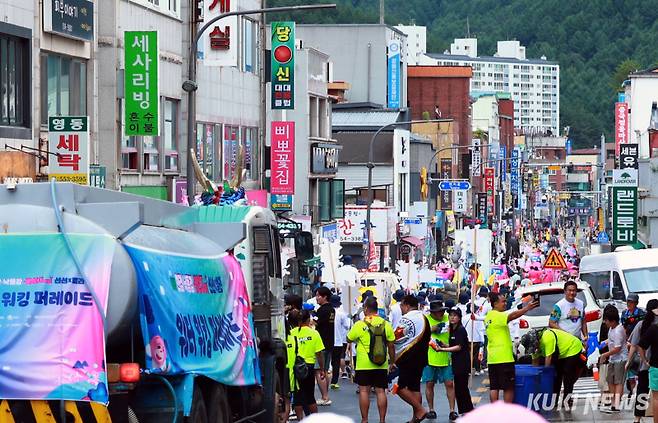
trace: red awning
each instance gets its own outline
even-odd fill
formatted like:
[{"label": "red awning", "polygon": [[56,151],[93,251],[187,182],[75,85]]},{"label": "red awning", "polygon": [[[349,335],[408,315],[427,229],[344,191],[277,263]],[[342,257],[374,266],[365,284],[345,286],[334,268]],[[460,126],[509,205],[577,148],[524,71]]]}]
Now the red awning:
[{"label": "red awning", "polygon": [[409,236],[401,238],[401,241],[412,245],[415,247],[419,247],[424,245],[424,241],[414,236]]}]

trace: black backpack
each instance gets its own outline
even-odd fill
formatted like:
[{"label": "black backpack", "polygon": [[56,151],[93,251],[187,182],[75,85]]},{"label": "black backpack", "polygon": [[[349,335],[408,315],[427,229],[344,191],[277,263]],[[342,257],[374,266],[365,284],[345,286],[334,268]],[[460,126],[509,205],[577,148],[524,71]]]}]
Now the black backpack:
[{"label": "black backpack", "polygon": [[295,358],[293,366],[293,373],[296,380],[299,381],[307,378],[309,373],[308,366],[306,362],[303,357],[298,354],[298,340],[297,336],[294,336],[295,342]]}]

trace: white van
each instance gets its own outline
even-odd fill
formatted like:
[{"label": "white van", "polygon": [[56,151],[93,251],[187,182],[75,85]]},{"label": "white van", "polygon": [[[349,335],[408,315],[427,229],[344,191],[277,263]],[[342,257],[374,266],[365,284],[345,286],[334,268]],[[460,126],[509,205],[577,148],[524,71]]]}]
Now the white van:
[{"label": "white van", "polygon": [[625,303],[628,293],[635,293],[639,295],[639,306],[644,307],[649,299],[658,298],[658,248],[640,250],[622,251],[585,256],[581,260],[579,268],[580,279],[589,283],[596,296],[604,303],[612,302]]}]

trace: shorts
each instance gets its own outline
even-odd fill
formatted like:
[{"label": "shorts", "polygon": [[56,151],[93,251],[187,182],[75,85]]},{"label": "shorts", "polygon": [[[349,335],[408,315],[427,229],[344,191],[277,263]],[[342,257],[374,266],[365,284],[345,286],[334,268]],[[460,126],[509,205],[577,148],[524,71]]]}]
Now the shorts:
[{"label": "shorts", "polygon": [[649,372],[649,388],[653,391],[658,391],[658,368],[654,367],[650,367]]},{"label": "shorts", "polygon": [[[332,350],[325,349],[320,353],[323,355],[324,361],[324,370],[327,371],[329,370],[331,363]],[[318,360],[316,359],[314,370],[320,370],[320,368]]]},{"label": "shorts", "polygon": [[406,365],[398,365],[399,370],[398,385],[398,389],[406,388],[413,392],[420,392],[421,377],[423,372],[424,367],[411,364]]},{"label": "shorts", "polygon": [[515,389],[515,369],[513,361],[512,363],[489,364],[488,368],[490,384],[490,390],[496,391],[501,390]]},{"label": "shorts", "polygon": [[388,386],[388,373],[386,369],[373,369],[369,370],[355,370],[354,382],[359,386],[373,386],[371,387],[386,389]]},{"label": "shorts", "polygon": [[625,367],[626,361],[621,361],[619,362],[612,362],[608,364],[607,375],[607,381],[608,385],[613,384],[617,385],[625,383],[625,374],[626,372]]},{"label": "shorts", "polygon": [[297,381],[297,388],[293,394],[293,400],[292,402],[293,406],[307,406],[317,404],[314,396],[315,390],[315,379],[314,364],[307,364],[308,368],[308,376],[302,380]]},{"label": "shorts", "polygon": [[454,380],[454,377],[451,365],[445,366],[433,366],[429,365],[424,368],[422,375],[422,382],[428,383],[426,382],[438,383],[442,384],[446,382]]}]

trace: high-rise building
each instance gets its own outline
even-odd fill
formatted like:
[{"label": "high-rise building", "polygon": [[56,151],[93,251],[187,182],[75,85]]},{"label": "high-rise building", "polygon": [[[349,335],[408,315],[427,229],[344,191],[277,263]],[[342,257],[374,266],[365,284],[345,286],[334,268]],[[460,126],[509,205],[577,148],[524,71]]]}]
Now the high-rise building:
[{"label": "high-rise building", "polygon": [[[456,39],[449,50],[441,54],[428,53],[429,63],[446,66],[472,66],[473,72],[471,87],[471,92],[507,92],[511,94],[514,104],[515,127],[522,128],[525,132],[558,135],[560,126],[559,117],[559,65],[543,56],[539,59],[527,59],[525,48],[519,41],[498,41],[497,52],[494,56],[478,56],[477,47],[477,39],[473,38]],[[424,60],[424,64],[428,64],[428,60]]]}]

